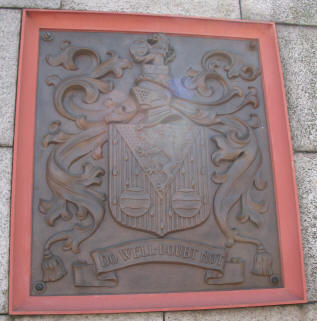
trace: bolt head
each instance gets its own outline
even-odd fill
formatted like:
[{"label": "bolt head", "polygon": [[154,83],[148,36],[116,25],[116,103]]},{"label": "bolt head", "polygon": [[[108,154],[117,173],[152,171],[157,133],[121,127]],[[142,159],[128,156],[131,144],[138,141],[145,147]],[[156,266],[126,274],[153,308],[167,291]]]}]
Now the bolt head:
[{"label": "bolt head", "polygon": [[42,291],[44,289],[44,285],[42,283],[38,283],[35,285],[35,289],[38,291]]},{"label": "bolt head", "polygon": [[279,277],[275,275],[274,274],[271,278],[271,280],[272,284],[277,285],[279,282]]}]

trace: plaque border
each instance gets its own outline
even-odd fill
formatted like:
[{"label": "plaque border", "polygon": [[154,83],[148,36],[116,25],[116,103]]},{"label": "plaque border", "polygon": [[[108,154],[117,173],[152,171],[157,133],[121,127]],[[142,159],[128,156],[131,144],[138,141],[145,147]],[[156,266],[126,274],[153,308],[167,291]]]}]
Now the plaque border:
[{"label": "plaque border", "polygon": [[[137,14],[23,9],[18,74],[12,180],[9,298],[9,311],[10,315],[33,314],[68,314],[111,313],[229,308],[303,303],[307,302],[304,264],[301,240],[300,220],[290,132],[284,86],[275,25],[274,23],[172,16]],[[280,247],[282,276],[284,284],[282,288],[171,293],[96,295],[64,296],[30,296],[31,264],[33,166],[34,139],[39,43],[39,31],[44,29],[63,31],[76,31],[147,32],[154,32],[205,37],[218,37],[232,39],[257,39],[259,43],[259,51],[262,68],[263,85],[276,200],[276,208]]]}]

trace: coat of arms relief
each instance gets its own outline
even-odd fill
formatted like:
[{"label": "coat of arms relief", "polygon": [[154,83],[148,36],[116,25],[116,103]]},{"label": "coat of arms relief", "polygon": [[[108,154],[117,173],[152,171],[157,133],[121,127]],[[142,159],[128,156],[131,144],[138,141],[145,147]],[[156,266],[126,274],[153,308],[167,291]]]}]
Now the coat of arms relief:
[{"label": "coat of arms relief", "polygon": [[[51,122],[48,132],[42,139],[42,148],[47,157],[44,176],[52,197],[47,199],[40,196],[38,209],[51,231],[44,244],[41,263],[42,281],[47,285],[59,282],[68,274],[73,274],[73,286],[115,288],[121,285],[120,276],[132,266],[148,264],[179,264],[201,270],[201,279],[207,286],[243,284],[248,270],[253,277],[270,279],[275,273],[273,256],[261,234],[263,229],[270,230],[265,216],[274,214],[267,199],[268,182],[263,167],[263,154],[258,138],[258,133],[264,125],[257,112],[265,107],[259,98],[259,90],[255,83],[261,76],[261,69],[233,51],[218,49],[202,50],[201,57],[194,57],[201,64],[199,68],[184,64],[181,77],[173,74],[173,64],[177,62],[178,51],[173,44],[173,37],[163,34],[139,35],[128,44],[125,57],[111,49],[104,58],[94,49],[81,47],[67,40],[63,41],[57,54],[46,56],[46,64],[59,70],[63,69],[63,77],[57,74],[47,76],[46,83],[50,86],[57,119]],[[60,255],[61,250],[71,252],[72,258],[78,256],[84,244],[100,232],[107,239],[106,226],[110,216],[119,227],[132,231],[146,232],[147,238],[136,238],[104,247],[98,244],[91,248],[85,262],[74,259],[68,267]],[[208,227],[210,216],[224,239],[216,245],[205,241],[203,235],[199,242],[191,237],[191,231],[203,225]],[[233,257],[229,254],[236,246],[252,249],[252,267],[246,267],[245,256]],[[256,54],[256,42],[248,41],[249,52]],[[182,231],[187,233],[186,239],[173,236]],[[89,65],[83,72],[80,65],[82,60]],[[131,80],[131,71],[138,75]]]}]

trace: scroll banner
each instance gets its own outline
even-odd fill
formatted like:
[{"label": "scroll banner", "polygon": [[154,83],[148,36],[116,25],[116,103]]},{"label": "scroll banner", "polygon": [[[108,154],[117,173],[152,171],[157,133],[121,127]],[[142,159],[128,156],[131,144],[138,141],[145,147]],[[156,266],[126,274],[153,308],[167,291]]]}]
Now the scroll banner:
[{"label": "scroll banner", "polygon": [[[234,271],[235,280],[231,280],[225,283],[237,283],[237,280],[243,280],[243,262],[225,262],[226,253],[224,248],[212,247],[208,245],[194,242],[172,239],[148,239],[146,240],[140,240],[124,243],[101,249],[97,249],[91,252],[91,256],[93,260],[94,264],[78,263],[73,264],[74,273],[76,286],[99,286],[114,287],[119,283],[115,271],[134,265],[152,263],[169,263],[184,264],[193,266],[207,270],[205,274],[205,282],[208,284],[225,284],[220,281],[228,268]],[[215,278],[215,283],[212,282]]]}]

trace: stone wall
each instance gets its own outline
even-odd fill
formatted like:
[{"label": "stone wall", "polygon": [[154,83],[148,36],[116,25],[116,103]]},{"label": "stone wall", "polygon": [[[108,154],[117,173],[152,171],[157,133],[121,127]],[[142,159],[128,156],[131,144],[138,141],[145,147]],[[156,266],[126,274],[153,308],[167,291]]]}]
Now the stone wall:
[{"label": "stone wall", "polygon": [[[0,321],[9,320],[67,320],[71,321],[92,320],[109,320],[120,321],[127,320],[176,321],[184,320],[192,321],[263,320],[291,321],[295,320],[310,321],[317,320],[317,119],[317,2],[312,0],[155,0],[23,0],[0,0],[0,173]],[[273,21],[277,23],[277,28],[286,89],[293,144],[301,217],[308,295],[309,303],[304,305],[265,307],[243,309],[131,314],[86,316],[58,316],[16,317],[11,319],[8,315],[8,269],[11,166],[18,57],[21,19],[21,8],[37,8],[114,11],[171,14],[266,21]]]}]

